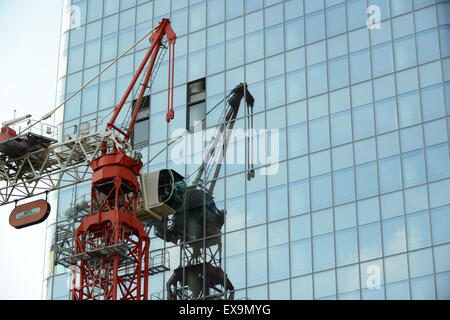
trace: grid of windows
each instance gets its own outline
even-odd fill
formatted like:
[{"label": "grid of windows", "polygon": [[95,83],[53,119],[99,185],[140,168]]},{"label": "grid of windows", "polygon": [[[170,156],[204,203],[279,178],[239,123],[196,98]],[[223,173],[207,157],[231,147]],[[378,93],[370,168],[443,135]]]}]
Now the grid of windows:
[{"label": "grid of windows", "polygon": [[[248,183],[243,165],[225,165],[214,192],[217,206],[227,211],[223,238],[224,248],[222,265],[236,289],[236,298],[263,299],[450,299],[450,200],[449,119],[450,99],[450,2],[435,0],[250,0],[242,1],[226,0],[122,0],[72,1],[81,13],[81,27],[65,32],[61,39],[62,52],[68,53],[60,59],[59,100],[63,101],[145,33],[163,17],[170,17],[178,37],[175,55],[175,120],[168,126],[165,121],[167,58],[162,64],[152,88],[149,127],[149,144],[141,149],[144,162],[165,147],[174,129],[186,127],[186,83],[206,77],[206,113],[240,82],[247,82],[255,101],[255,129],[280,129],[280,161],[278,174],[271,176],[261,175],[261,168],[256,168],[256,178]],[[143,43],[65,106],[64,133],[72,133],[74,125],[108,115],[123,94],[149,43]],[[172,270],[150,278],[150,293],[165,299],[165,283],[179,263],[179,249],[155,237],[151,243],[152,249],[165,248],[170,252]],[[185,175],[192,174],[197,165],[175,165],[168,148],[145,169],[151,171],[168,166]],[[64,297],[65,271],[55,267],[54,277],[48,280],[53,287],[51,298]],[[379,6],[381,13],[380,29],[368,30],[366,8],[371,5]],[[74,197],[71,190],[60,192],[58,215],[62,220],[67,198]],[[221,113],[211,112],[206,119],[206,127],[215,125]],[[236,127],[245,127],[243,111],[238,117]],[[378,276],[380,286],[372,290],[373,279]],[[87,186],[78,186],[73,192],[83,193]]]}]

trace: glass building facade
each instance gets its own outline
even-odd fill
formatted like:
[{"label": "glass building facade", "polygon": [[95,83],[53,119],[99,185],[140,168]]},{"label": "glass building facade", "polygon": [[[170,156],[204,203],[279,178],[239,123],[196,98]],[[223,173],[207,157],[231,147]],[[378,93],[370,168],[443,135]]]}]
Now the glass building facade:
[{"label": "glass building facade", "polygon": [[[234,299],[450,299],[450,171],[449,148],[450,122],[450,2],[434,0],[168,0],[66,0],[65,5],[77,13],[77,27],[62,29],[58,90],[58,101],[62,102],[144,35],[164,17],[169,17],[178,38],[175,49],[175,118],[168,126],[165,121],[167,101],[167,55],[161,66],[151,90],[148,132],[148,142],[140,149],[144,163],[166,147],[175,129],[186,128],[188,82],[206,78],[206,113],[240,82],[247,82],[255,100],[254,113],[255,129],[279,129],[279,171],[274,175],[261,175],[262,166],[257,166],[255,179],[247,182],[244,164],[230,164],[223,167],[214,193],[216,205],[227,212],[222,230],[222,266],[236,290]],[[74,128],[87,120],[93,123],[109,115],[129,84],[149,45],[146,40],[64,106],[60,134],[74,134]],[[51,244],[56,223],[62,222],[72,200],[90,194],[90,183],[59,191],[58,212],[48,224],[48,255],[45,268],[44,299],[69,299],[69,270],[53,265]],[[151,298],[167,299],[166,283],[180,263],[180,248],[151,234],[151,250],[166,248],[170,255],[171,270],[149,277]],[[171,146],[142,170],[150,172],[167,166],[186,176],[194,172],[198,165],[179,165],[171,156]],[[368,29],[368,8],[374,9],[380,24]],[[206,128],[216,126],[219,115],[212,111],[206,118]],[[235,127],[246,128],[246,116],[242,111]]]}]

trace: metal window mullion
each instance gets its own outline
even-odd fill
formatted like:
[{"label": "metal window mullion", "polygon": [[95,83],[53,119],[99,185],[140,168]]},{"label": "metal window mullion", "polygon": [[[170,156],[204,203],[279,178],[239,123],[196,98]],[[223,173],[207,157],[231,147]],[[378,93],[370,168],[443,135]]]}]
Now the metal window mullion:
[{"label": "metal window mullion", "polygon": [[[406,213],[405,190],[405,180],[403,166],[403,160],[401,147],[400,126],[399,114],[398,107],[399,103],[398,98],[397,78],[397,74],[395,66],[394,43],[393,45],[394,38],[392,24],[392,19],[391,21],[391,28],[392,46],[391,50],[393,55],[394,69],[395,76],[394,77],[394,90],[396,106],[397,122],[396,120],[397,128],[394,132],[397,132],[398,136],[399,154],[400,166],[400,170],[402,187],[401,194],[402,192],[403,218],[405,239],[406,253],[408,272],[408,280],[409,294],[410,300],[412,299],[410,262],[409,255],[408,237],[407,226]],[[417,42],[415,39],[416,50],[416,60],[418,65],[417,52]],[[413,17],[414,31],[415,29],[414,13],[412,13]],[[415,38],[415,32],[413,32],[414,38]],[[417,68],[416,70],[417,74],[418,72]]]},{"label": "metal window mullion", "polygon": [[325,59],[327,79],[327,94],[328,120],[328,126],[329,130],[328,134],[329,142],[330,168],[331,194],[333,228],[333,247],[334,262],[335,284],[335,291],[336,299],[338,299],[338,283],[337,268],[336,245],[336,238],[335,217],[334,210],[335,212],[334,191],[334,173],[333,168],[332,145],[331,122],[330,100],[329,95],[329,87],[330,89],[329,81],[328,56],[327,33],[327,27],[326,10],[325,1],[323,0],[324,10],[324,23],[325,41],[324,39],[325,47]]},{"label": "metal window mullion", "polygon": [[[289,185],[289,161],[288,138],[289,140],[288,133],[287,108],[287,97],[286,74],[286,43],[285,38],[286,30],[285,7],[284,2],[282,6],[283,36],[283,52],[284,74],[284,84],[285,84],[283,93],[285,98],[284,108],[285,116],[285,135],[286,135],[284,143],[285,143],[286,155],[286,181],[287,203],[287,215],[288,251],[288,262],[289,272],[288,270],[289,278],[289,296],[292,301],[292,268],[291,245],[291,230],[290,226],[291,218],[290,197],[291,197]],[[245,29],[245,21],[244,23],[244,31]]]},{"label": "metal window mullion", "polygon": [[[431,210],[431,206],[429,184],[430,182],[428,174],[427,148],[426,144],[425,135],[424,121],[423,114],[423,102],[421,82],[420,83],[421,78],[419,69],[418,67],[417,73],[418,77],[419,93],[421,117],[422,140],[423,146],[423,151],[425,168],[426,182],[427,201],[428,209],[429,227],[430,235],[430,243],[431,249],[434,281],[435,291],[435,299],[438,299],[437,282],[434,249],[432,223]],[[438,34],[439,48],[439,55],[442,60],[440,41],[439,25],[438,16],[437,5],[435,5],[435,9]],[[415,36],[416,54],[416,59],[418,64],[417,40]],[[445,105],[445,83],[443,82],[444,103]],[[413,17],[414,28],[416,25],[415,20],[415,14]],[[417,29],[415,28],[414,31]]]},{"label": "metal window mullion", "polygon": [[306,39],[306,29],[305,8],[303,4],[303,20],[304,44],[303,46],[305,50],[304,58],[305,70],[305,88],[306,92],[305,96],[306,118],[307,129],[308,159],[308,178],[309,200],[310,234],[311,262],[311,270],[312,292],[312,299],[315,300],[314,271],[315,273],[314,262],[314,250],[313,241],[312,218],[312,207],[311,184],[311,161],[310,156],[311,154],[309,136],[310,129],[309,131],[310,124],[309,117],[308,102],[309,98],[308,93],[308,71],[307,62]]}]

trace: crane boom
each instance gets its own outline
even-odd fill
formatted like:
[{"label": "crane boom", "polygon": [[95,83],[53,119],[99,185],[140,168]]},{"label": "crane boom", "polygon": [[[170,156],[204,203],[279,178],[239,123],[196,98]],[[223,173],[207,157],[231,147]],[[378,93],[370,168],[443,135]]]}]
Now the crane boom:
[{"label": "crane boom", "polygon": [[253,111],[254,99],[248,90],[247,84],[241,83],[234,88],[226,98],[227,102],[230,106],[230,108],[226,113],[224,121],[220,126],[216,133],[215,139],[213,141],[206,151],[205,156],[195,179],[192,185],[197,185],[201,180],[206,169],[209,164],[211,159],[216,151],[219,143],[223,139],[221,139],[226,129],[226,135],[225,140],[220,151],[219,160],[215,169],[215,171],[207,192],[212,196],[215,186],[223,161],[224,155],[228,147],[230,140],[230,136],[234,127],[236,118],[239,112],[241,102],[243,98],[247,105],[249,112],[249,117],[252,117]]}]

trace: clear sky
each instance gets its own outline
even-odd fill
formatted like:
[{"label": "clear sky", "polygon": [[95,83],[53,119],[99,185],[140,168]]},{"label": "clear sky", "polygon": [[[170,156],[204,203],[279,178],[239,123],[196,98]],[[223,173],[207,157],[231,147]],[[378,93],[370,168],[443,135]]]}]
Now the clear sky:
[{"label": "clear sky", "polygon": [[[62,0],[0,0],[0,123],[12,119],[14,115],[14,109],[17,110],[17,116],[32,114],[34,119],[38,119],[43,115],[55,107],[55,100],[61,15]],[[0,207],[0,299],[41,299],[45,245],[45,237],[46,223],[19,230],[14,229],[9,224],[8,219],[13,206]]]}]

